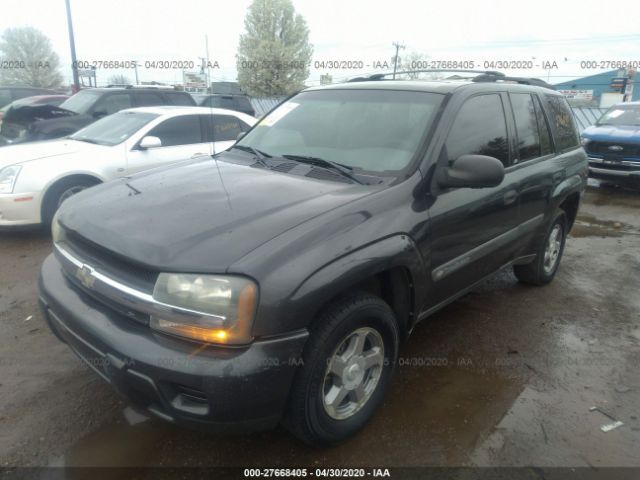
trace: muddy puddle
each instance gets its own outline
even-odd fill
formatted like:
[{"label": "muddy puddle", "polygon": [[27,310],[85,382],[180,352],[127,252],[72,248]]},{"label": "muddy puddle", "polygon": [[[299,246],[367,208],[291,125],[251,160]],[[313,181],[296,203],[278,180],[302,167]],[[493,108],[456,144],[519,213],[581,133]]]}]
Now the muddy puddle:
[{"label": "muddy puddle", "polygon": [[[168,466],[306,466],[314,465],[387,466],[396,464],[401,456],[403,465],[466,464],[475,444],[490,433],[492,428],[508,410],[523,388],[520,383],[508,377],[461,367],[428,368],[415,366],[407,368],[397,376],[384,404],[371,423],[366,426],[362,433],[338,447],[326,449],[314,449],[304,446],[282,429],[253,435],[221,436],[182,429],[155,419],[149,419],[133,425],[125,420],[102,427],[79,441],[62,456],[51,459],[49,466],[66,467],[107,466],[115,467]],[[396,449],[402,444],[402,454]]]},{"label": "muddy puddle", "polygon": [[610,220],[602,220],[597,218],[593,215],[583,214],[579,214],[570,233],[572,237],[620,237],[626,234],[631,234],[640,235],[640,232],[631,225],[622,222]]}]

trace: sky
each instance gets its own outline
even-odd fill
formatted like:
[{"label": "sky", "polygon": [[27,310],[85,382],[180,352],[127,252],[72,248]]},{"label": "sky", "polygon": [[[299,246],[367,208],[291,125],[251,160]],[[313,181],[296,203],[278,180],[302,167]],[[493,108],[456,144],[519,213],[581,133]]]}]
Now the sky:
[{"label": "sky", "polygon": [[[616,60],[640,62],[640,35],[637,22],[640,17],[640,3],[628,2],[608,8],[606,2],[589,0],[539,1],[525,4],[512,1],[494,1],[460,0],[445,2],[418,0],[293,0],[296,11],[303,15],[310,29],[310,41],[314,48],[309,85],[318,84],[320,75],[327,73],[336,81],[359,75],[384,71],[374,68],[374,62],[389,62],[394,52],[394,41],[406,46],[400,53],[419,52],[433,60],[474,61],[476,69],[485,69],[484,62],[507,60],[531,61],[535,68],[528,70],[501,70],[511,74],[533,76],[555,82],[605,71],[581,69],[581,61],[605,61]],[[205,36],[208,36],[210,62],[218,62],[220,68],[211,69],[211,79],[232,81],[236,79],[235,56],[240,36],[244,31],[244,18],[251,0],[71,0],[78,61],[148,61],[161,60],[194,62],[199,67],[200,57],[205,57]],[[0,34],[5,28],[28,25],[38,28],[48,36],[61,59],[65,81],[71,81],[71,64],[64,0],[0,0]],[[182,82],[182,70],[145,69],[143,65],[138,71],[140,81]],[[314,68],[316,61],[360,61],[365,68],[348,70]],[[99,84],[105,84],[113,74],[121,73],[133,80],[135,76],[133,70],[103,70],[97,72]],[[544,69],[545,62],[556,62],[557,68]]]}]

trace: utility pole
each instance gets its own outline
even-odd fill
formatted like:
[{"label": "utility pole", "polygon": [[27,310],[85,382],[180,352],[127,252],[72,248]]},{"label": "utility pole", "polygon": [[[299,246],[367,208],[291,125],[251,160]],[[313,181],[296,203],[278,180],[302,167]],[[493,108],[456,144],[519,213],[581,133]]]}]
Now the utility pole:
[{"label": "utility pole", "polygon": [[80,89],[79,81],[79,77],[77,65],[77,61],[75,48],[75,44],[73,28],[71,12],[70,7],[70,0],[65,0],[67,17],[68,29],[70,45],[71,53],[72,66],[73,80],[72,92],[75,93]]},{"label": "utility pole", "polygon": [[209,51],[208,36],[206,33],[205,37],[206,57],[206,69],[207,75],[206,73],[207,85],[206,92],[204,93],[210,93],[211,84],[210,75],[210,70]]},{"label": "utility pole", "polygon": [[396,42],[395,41],[392,45],[396,48],[396,54],[395,52],[394,62],[393,79],[395,80],[397,68],[399,50],[401,49],[405,49],[405,45],[401,45],[400,43]]}]

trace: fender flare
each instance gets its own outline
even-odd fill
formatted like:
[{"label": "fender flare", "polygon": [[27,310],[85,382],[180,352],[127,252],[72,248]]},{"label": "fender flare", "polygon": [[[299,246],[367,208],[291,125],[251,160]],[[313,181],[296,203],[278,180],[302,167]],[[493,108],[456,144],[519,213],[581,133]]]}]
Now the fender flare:
[{"label": "fender flare", "polygon": [[573,193],[577,193],[581,192],[584,186],[584,181],[580,175],[576,174],[566,178],[555,187],[553,191],[551,196],[554,202],[558,205],[568,196]]},{"label": "fender flare", "polygon": [[[412,301],[410,306],[413,313],[413,323],[417,322],[417,316],[424,303],[430,282],[422,255],[412,238],[407,233],[399,233],[369,243],[338,258],[318,269],[304,279],[291,295],[289,299],[292,305],[305,306],[310,318],[314,318],[318,312],[327,302],[365,280],[383,272],[398,267],[404,268],[410,274],[409,283]],[[414,325],[406,325],[409,329]]]}]

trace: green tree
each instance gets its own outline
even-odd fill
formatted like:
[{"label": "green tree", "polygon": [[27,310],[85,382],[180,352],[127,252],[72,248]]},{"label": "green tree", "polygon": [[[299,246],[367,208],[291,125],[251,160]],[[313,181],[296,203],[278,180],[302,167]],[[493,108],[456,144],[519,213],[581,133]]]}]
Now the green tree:
[{"label": "green tree", "polygon": [[58,55],[53,51],[49,38],[40,31],[32,27],[16,27],[6,29],[0,39],[0,58],[17,66],[17,68],[8,68],[0,69],[0,83],[7,84],[24,85],[47,88],[56,88],[60,86],[63,80],[59,70],[60,62]]},{"label": "green tree", "polygon": [[309,66],[313,50],[309,42],[309,30],[303,17],[296,13],[291,0],[253,0],[245,18],[245,33],[241,35],[237,56],[238,80],[242,89],[248,94],[254,96],[266,96],[287,95],[301,89],[309,75]]}]

